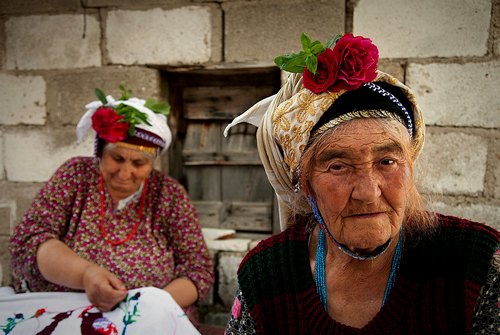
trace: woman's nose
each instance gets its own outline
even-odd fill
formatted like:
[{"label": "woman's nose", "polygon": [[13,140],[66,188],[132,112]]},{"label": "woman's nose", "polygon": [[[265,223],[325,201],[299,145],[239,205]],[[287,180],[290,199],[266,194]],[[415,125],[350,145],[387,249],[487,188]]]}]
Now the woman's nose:
[{"label": "woman's nose", "polygon": [[127,163],[121,165],[118,174],[119,178],[125,180],[127,179],[131,176],[132,170],[128,163],[127,165]]},{"label": "woman's nose", "polygon": [[369,169],[365,170],[359,172],[361,173],[356,174],[354,178],[354,184],[351,196],[355,200],[360,201],[364,203],[371,203],[380,197],[381,193],[380,187],[379,180],[372,170]]}]

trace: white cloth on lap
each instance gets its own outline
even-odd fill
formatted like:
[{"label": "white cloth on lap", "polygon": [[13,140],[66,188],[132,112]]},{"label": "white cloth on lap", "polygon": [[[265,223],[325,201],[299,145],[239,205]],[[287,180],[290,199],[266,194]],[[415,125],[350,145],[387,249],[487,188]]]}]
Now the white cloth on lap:
[{"label": "white cloth on lap", "polygon": [[191,335],[200,334],[192,324],[182,309],[166,291],[151,287],[129,290],[128,296],[112,311],[104,313],[93,307],[84,293],[56,292],[49,292],[14,294],[0,294],[0,329],[5,335],[28,334],[86,334],[132,335],[139,334],[166,334],[186,334]]}]

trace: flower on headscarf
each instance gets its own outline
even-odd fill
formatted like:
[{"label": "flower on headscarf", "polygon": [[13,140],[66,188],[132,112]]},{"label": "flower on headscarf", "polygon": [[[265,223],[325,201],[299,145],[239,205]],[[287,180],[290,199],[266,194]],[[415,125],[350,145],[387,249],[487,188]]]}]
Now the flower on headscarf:
[{"label": "flower on headscarf", "polygon": [[[97,133],[99,137],[111,143],[115,143],[135,134],[135,127],[139,124],[146,124],[151,126],[146,113],[142,112],[129,104],[121,103],[117,106],[113,108],[108,106],[108,101],[104,93],[100,89],[96,88],[95,93],[103,106],[98,108],[92,116],[92,127]],[[145,101],[144,106],[153,112],[159,114],[168,115],[170,111],[170,106],[166,103],[160,103],[153,99],[149,99]],[[118,101],[132,101],[131,96],[133,91],[125,89],[121,84],[120,87],[122,94]]]},{"label": "flower on headscarf", "polygon": [[337,36],[332,39],[324,46],[318,41],[311,41],[309,37],[303,33],[301,37],[303,51],[295,54],[280,56],[275,59],[275,63],[283,70],[296,73],[303,73],[303,86],[314,93],[319,94],[328,91],[333,92],[337,92],[341,90],[353,90],[358,88],[364,83],[369,82],[375,79],[379,56],[377,48],[370,39],[359,36],[355,37],[351,33],[341,37]]},{"label": "flower on headscarf", "polygon": [[324,52],[320,53],[317,58],[318,63],[317,66],[317,72],[318,73],[314,74],[306,68],[304,69],[303,76],[303,81],[304,87],[308,88],[313,92],[317,94],[327,91],[334,83],[337,79],[338,73],[338,68],[334,51],[331,49],[327,48]]},{"label": "flower on headscarf", "polygon": [[379,54],[377,48],[370,39],[359,36],[355,37],[351,34],[347,34],[338,40],[333,50],[335,55],[335,62],[339,66],[337,79],[329,90],[332,91],[338,91],[342,89],[347,90],[353,90],[358,88],[364,83],[373,81],[377,75],[376,71],[377,69]]},{"label": "flower on headscarf", "polygon": [[92,126],[100,138],[101,138],[108,142],[113,143],[120,141],[127,137],[127,134],[129,130],[129,123],[123,122],[125,116],[118,115],[114,108],[100,107],[92,116]]}]

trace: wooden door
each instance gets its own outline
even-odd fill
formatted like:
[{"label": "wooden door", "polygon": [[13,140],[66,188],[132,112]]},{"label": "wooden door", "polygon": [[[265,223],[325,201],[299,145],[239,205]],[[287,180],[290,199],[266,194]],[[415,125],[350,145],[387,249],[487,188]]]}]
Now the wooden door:
[{"label": "wooden door", "polygon": [[255,135],[256,127],[244,123],[232,128],[227,139],[223,135],[223,130],[230,121],[260,100],[277,92],[280,86],[280,73],[277,69],[261,68],[263,69],[206,70],[183,72],[167,72],[170,100],[172,107],[171,123],[174,127],[175,141],[169,160],[169,173],[184,184],[199,213],[201,222],[204,227],[229,228],[248,233],[273,233],[273,226],[278,226],[274,206],[274,193],[266,177],[257,152]]}]

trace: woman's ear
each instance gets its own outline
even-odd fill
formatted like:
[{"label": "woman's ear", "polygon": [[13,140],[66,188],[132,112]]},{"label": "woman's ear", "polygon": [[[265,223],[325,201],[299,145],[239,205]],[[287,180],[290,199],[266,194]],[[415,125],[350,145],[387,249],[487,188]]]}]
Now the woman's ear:
[{"label": "woman's ear", "polygon": [[300,184],[300,188],[307,197],[315,195],[311,187],[307,177],[304,175],[304,171],[301,171],[301,175],[298,182]]}]

